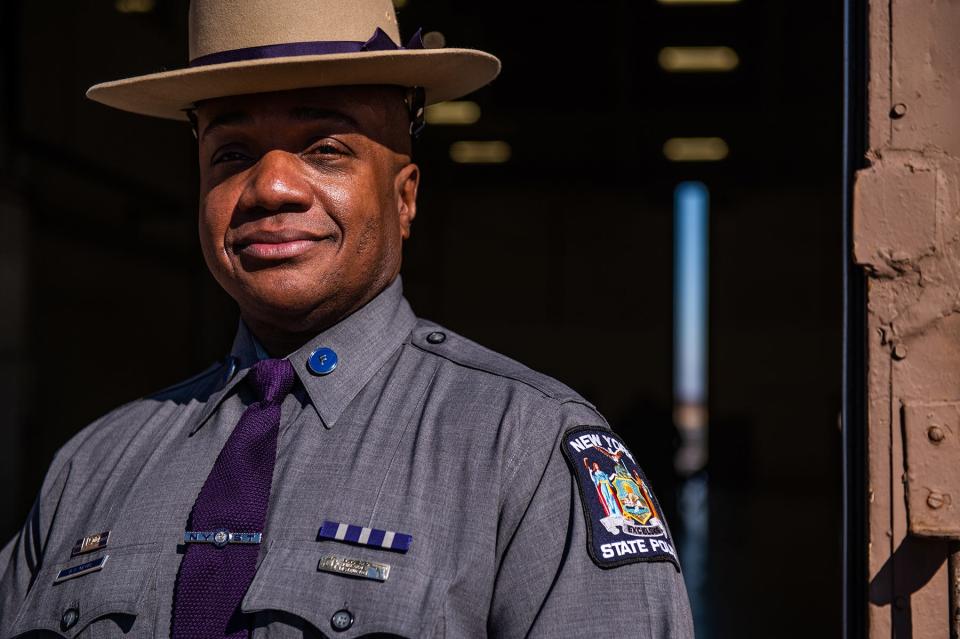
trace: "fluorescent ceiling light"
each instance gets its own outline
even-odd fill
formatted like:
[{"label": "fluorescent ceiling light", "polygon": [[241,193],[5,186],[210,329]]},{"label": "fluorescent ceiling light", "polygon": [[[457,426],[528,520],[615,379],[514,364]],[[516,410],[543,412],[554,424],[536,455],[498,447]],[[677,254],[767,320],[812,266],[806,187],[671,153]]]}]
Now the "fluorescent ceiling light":
[{"label": "fluorescent ceiling light", "polygon": [[511,156],[511,147],[506,141],[459,141],[452,144],[449,150],[450,157],[455,163],[470,164],[497,164],[507,162]]},{"label": "fluorescent ceiling light", "polygon": [[672,162],[688,162],[719,161],[725,159],[729,153],[728,144],[720,137],[698,137],[682,138],[679,137],[668,139],[663,146],[663,155]]},{"label": "fluorescent ceiling light", "polygon": [[150,13],[155,7],[155,0],[116,0],[114,4],[116,10],[121,13]]},{"label": "fluorescent ceiling light", "polygon": [[468,125],[476,123],[481,118],[481,110],[477,103],[470,101],[447,101],[428,106],[425,110],[425,119],[428,124],[437,125]]},{"label": "fluorescent ceiling light", "polygon": [[720,5],[737,4],[742,0],[658,0],[659,4],[670,5]]},{"label": "fluorescent ceiling light", "polygon": [[737,54],[732,48],[723,46],[693,46],[689,47],[671,46],[661,49],[658,56],[659,65],[664,71],[682,73],[711,72],[728,72],[733,70],[739,65],[739,58]]}]

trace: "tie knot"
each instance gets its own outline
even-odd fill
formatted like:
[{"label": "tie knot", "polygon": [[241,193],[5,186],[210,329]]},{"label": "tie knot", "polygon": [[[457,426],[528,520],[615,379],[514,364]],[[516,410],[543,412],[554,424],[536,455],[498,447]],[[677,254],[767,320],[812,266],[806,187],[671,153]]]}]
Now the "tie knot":
[{"label": "tie knot", "polygon": [[295,377],[293,366],[287,359],[266,359],[258,362],[252,367],[248,377],[249,381],[261,401],[265,403],[275,403],[281,401],[291,391]]}]

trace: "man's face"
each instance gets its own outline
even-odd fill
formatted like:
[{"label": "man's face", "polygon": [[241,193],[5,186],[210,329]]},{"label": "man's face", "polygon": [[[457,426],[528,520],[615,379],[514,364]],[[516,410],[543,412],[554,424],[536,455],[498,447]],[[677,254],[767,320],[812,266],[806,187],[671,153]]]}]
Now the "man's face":
[{"label": "man's face", "polygon": [[351,313],[390,283],[400,270],[402,240],[408,237],[414,216],[419,172],[410,161],[406,114],[400,89],[385,87],[335,87],[214,99],[198,104],[197,115],[201,185],[199,221],[201,243],[206,263],[219,283],[237,301],[246,322],[292,333],[317,331]]}]

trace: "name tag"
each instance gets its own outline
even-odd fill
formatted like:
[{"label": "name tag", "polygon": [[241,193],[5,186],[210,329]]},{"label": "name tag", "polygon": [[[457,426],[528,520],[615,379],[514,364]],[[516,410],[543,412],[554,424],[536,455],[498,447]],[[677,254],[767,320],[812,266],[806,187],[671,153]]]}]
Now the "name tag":
[{"label": "name tag", "polygon": [[366,560],[343,557],[334,555],[323,555],[318,564],[318,571],[328,572],[385,582],[389,576],[390,565]]},{"label": "name tag", "polygon": [[60,583],[67,580],[101,570],[110,556],[105,554],[103,557],[69,568],[64,569],[58,572],[53,584]]}]

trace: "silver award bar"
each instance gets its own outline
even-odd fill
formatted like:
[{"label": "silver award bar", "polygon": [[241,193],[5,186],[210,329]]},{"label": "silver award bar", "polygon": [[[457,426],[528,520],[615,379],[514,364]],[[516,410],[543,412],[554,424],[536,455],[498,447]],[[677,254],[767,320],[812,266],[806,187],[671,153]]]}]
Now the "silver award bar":
[{"label": "silver award bar", "polygon": [[371,561],[330,555],[325,555],[320,558],[317,570],[380,581],[386,581],[389,576],[390,565]]}]

